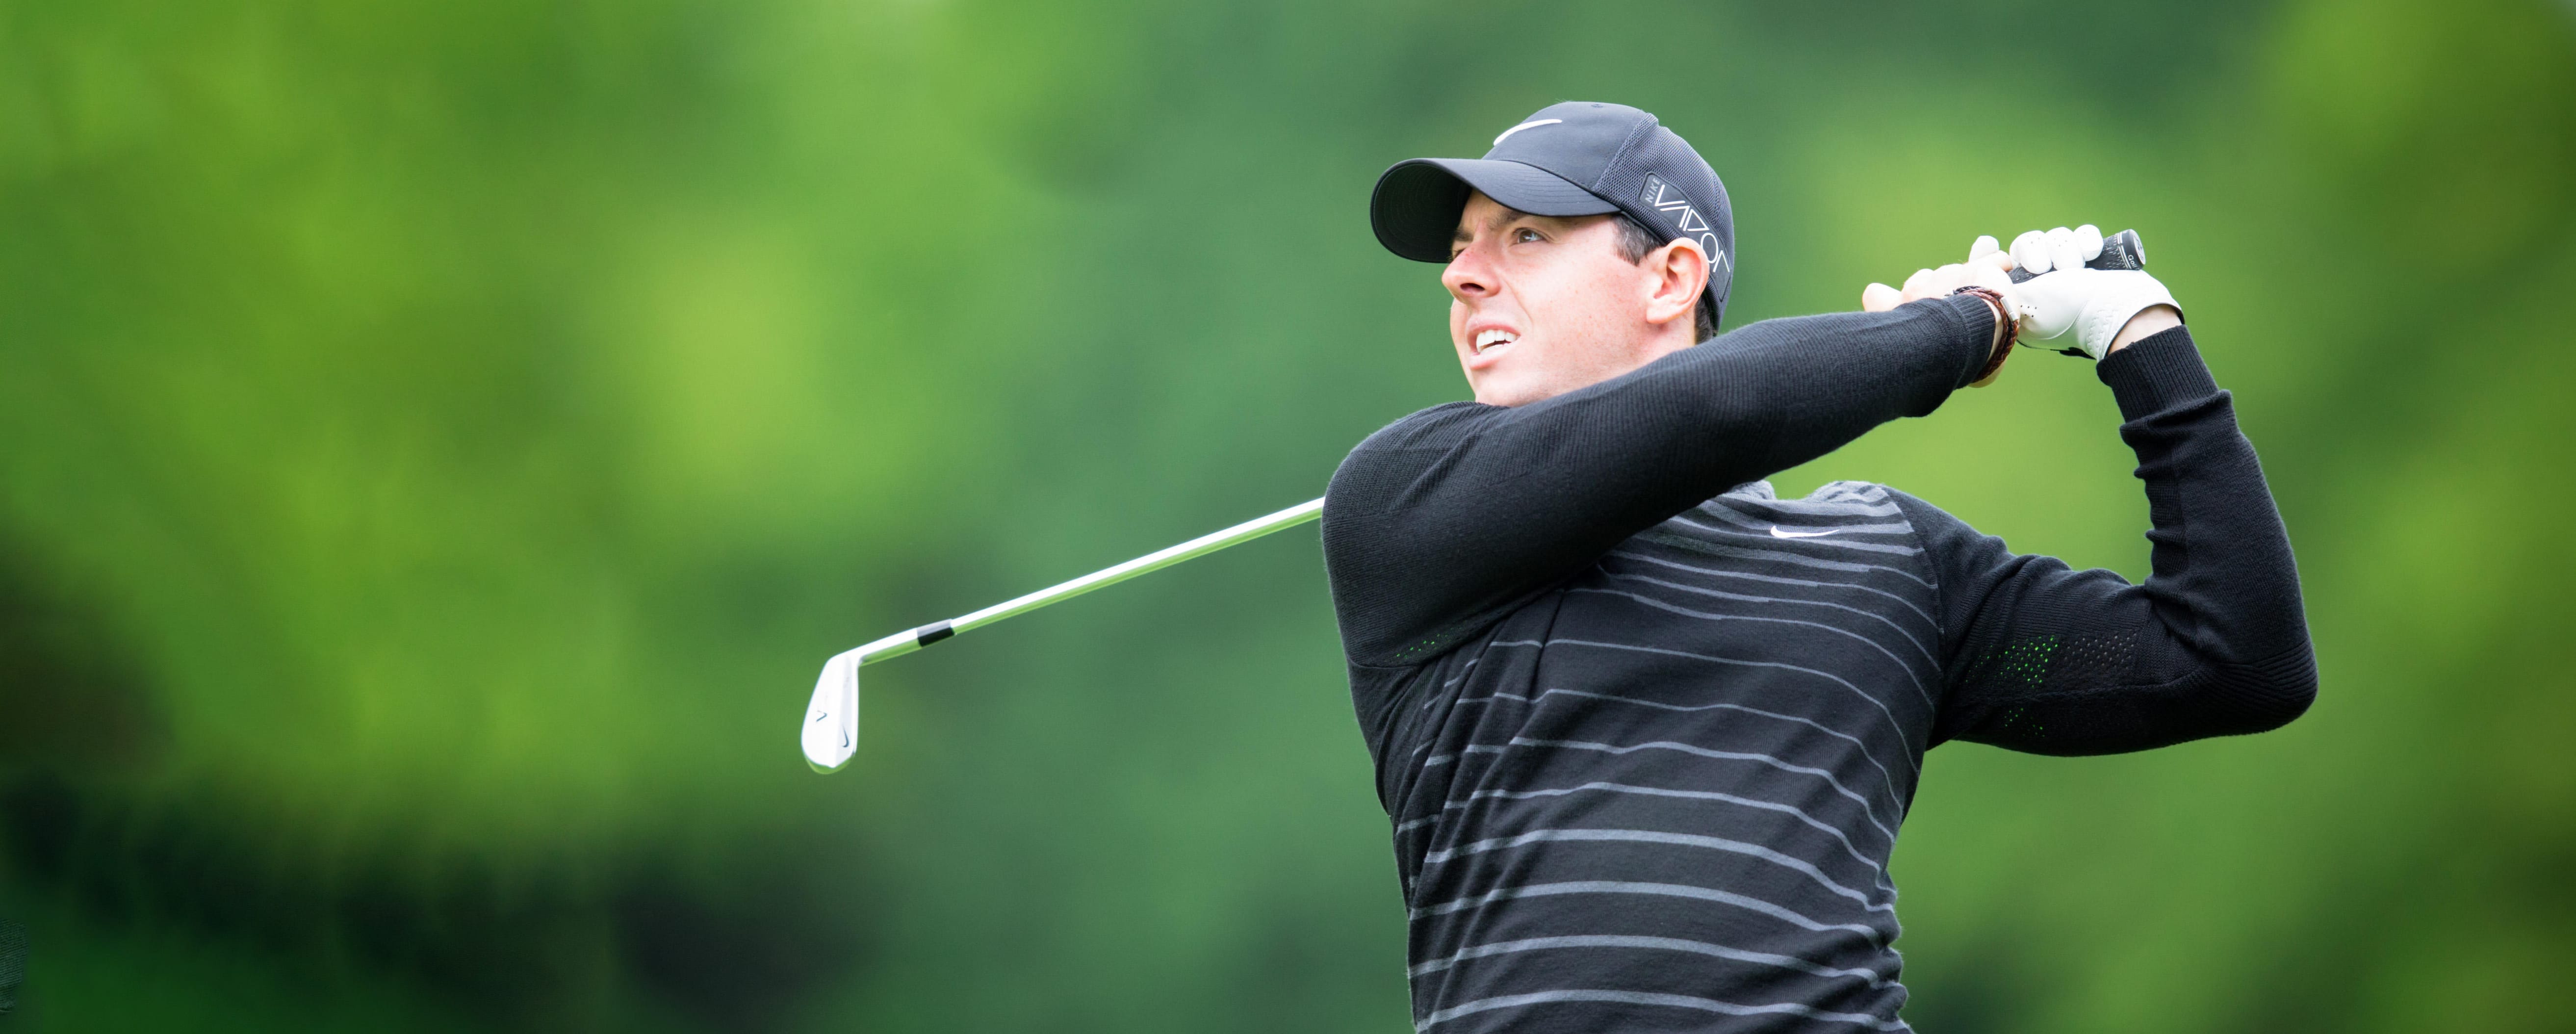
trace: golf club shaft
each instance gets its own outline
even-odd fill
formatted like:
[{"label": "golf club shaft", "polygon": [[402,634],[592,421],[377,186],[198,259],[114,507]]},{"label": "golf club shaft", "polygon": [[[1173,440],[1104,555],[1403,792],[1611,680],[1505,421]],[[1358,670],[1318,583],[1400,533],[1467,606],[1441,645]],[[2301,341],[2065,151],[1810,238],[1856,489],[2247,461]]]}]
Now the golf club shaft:
[{"label": "golf club shaft", "polygon": [[1195,539],[1075,579],[954,618],[892,635],[858,648],[860,665],[916,651],[946,638],[1206,554],[1223,549],[1316,519],[1325,503],[1321,498]]},{"label": "golf club shaft", "polygon": [[[959,633],[1050,605],[1124,580],[1313,520],[1319,516],[1324,500],[1318,499],[1131,560],[1122,564],[955,618],[890,635],[854,650],[861,665],[913,652]],[[2125,230],[2106,238],[2102,253],[2086,265],[2099,269],[2143,269],[2143,246],[2134,230]],[[2017,268],[2011,275],[2016,282],[2029,279],[2030,274]]]}]

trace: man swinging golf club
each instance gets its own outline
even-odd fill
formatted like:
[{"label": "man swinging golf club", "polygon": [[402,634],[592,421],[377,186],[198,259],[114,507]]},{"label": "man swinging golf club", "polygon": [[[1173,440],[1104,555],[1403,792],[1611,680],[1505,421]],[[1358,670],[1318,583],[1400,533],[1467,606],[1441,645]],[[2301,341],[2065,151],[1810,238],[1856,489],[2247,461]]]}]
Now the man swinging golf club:
[{"label": "man swinging golf club", "polygon": [[[2109,754],[2282,726],[2309,706],[2316,682],[2289,542],[2256,460],[2165,289],[2145,272],[2085,268],[2099,235],[2026,234],[2008,254],[1981,237],[1969,260],[1864,291],[1864,311],[1761,322],[1714,338],[1736,266],[1729,202],[1717,175],[1684,140],[1635,108],[1577,101],[1544,108],[1502,134],[1483,160],[1407,160],[1382,175],[1370,205],[1377,238],[1400,257],[1444,263],[1452,342],[1476,400],[1424,409],[1367,438],[1340,466],[1324,502],[1322,537],[1359,720],[1376,763],[1408,907],[1415,1026],[1433,1031],[1906,1030],[1889,857],[1929,748],[1955,738],[2048,755]],[[1763,477],[1823,455],[1894,417],[1930,414],[1954,389],[1991,379],[2020,337],[2058,339],[2097,360],[2146,484],[2153,574],[2144,585],[2007,548],[1932,505],[1887,486],[1838,481],[1803,499],[1778,499]]]}]

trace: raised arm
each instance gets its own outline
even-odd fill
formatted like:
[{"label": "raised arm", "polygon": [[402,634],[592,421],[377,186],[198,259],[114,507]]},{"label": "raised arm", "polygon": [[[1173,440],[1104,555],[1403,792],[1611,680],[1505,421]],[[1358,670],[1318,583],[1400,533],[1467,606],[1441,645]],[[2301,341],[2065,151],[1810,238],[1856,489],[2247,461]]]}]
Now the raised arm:
[{"label": "raised arm", "polygon": [[1599,384],[1515,409],[1461,402],[1420,412],[1373,435],[1346,458],[1329,488],[1321,533],[1347,654],[1354,663],[1384,666],[1417,662],[1486,625],[1527,597],[1577,572],[1621,541],[1722,491],[1822,455],[1895,417],[1927,414],[1984,368],[1996,332],[1994,311],[1973,295],[1915,301],[1887,311],[1813,316],[1756,323]]},{"label": "raised arm", "polygon": [[2217,388],[2185,329],[2174,327],[2103,358],[2097,373],[2113,390],[2126,421],[2119,430],[2138,458],[2151,518],[2151,575],[2142,587],[2105,570],[2074,571],[2053,557],[2012,554],[2003,543],[1912,497],[1898,496],[1938,570],[1948,680],[1934,741],[1956,738],[2036,753],[2070,755],[2135,751],[2208,736],[2266,731],[2298,717],[2314,698],[2316,675],[2290,542],[2253,450],[2236,426],[2229,394]]}]

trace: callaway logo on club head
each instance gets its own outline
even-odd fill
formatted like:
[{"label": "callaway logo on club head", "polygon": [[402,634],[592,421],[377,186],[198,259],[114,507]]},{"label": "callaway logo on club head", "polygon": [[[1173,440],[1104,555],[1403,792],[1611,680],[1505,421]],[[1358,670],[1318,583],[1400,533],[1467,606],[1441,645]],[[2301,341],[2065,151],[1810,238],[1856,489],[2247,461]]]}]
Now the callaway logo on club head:
[{"label": "callaway logo on club head", "polygon": [[1729,261],[1710,226],[1684,195],[1654,174],[1648,173],[1639,199],[1640,203],[1665,215],[1683,234],[1694,236],[1714,268],[1729,268]]},{"label": "callaway logo on club head", "polygon": [[[814,712],[813,723],[820,723],[833,718],[833,712],[827,709],[818,709]],[[848,730],[845,726],[833,730],[840,734],[841,740],[841,748],[845,749],[851,746]]]}]

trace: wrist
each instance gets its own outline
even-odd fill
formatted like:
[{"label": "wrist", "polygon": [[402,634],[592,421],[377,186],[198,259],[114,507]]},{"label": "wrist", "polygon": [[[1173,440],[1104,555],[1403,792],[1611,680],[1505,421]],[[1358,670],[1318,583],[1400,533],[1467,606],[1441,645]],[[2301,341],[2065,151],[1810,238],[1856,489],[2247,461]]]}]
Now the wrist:
[{"label": "wrist", "polygon": [[1977,285],[1967,285],[1952,290],[1951,295],[1973,295],[1983,302],[1992,322],[1987,342],[1987,359],[1978,373],[1969,381],[1969,386],[1981,387],[1992,383],[2011,354],[2018,335],[2017,321],[2011,317],[2011,308],[2004,300],[2002,294],[1994,289]]},{"label": "wrist", "polygon": [[2105,351],[2105,355],[2119,351],[2134,342],[2181,325],[2182,321],[2178,310],[2174,306],[2159,304],[2141,310],[2130,318]]},{"label": "wrist", "polygon": [[2191,330],[2184,324],[2138,340],[2134,346],[2106,356],[2096,367],[2097,377],[2112,390],[2124,421],[2138,420],[2155,413],[2207,399],[2220,392],[2190,336]]}]

